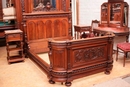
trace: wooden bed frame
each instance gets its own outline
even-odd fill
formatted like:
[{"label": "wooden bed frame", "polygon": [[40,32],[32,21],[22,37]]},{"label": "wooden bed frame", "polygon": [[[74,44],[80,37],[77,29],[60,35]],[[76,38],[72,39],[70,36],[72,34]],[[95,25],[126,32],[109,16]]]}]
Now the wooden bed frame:
[{"label": "wooden bed frame", "polygon": [[[34,61],[46,74],[49,79],[49,81],[52,85],[53,84],[56,82],[60,82],[63,83],[64,81],[66,86],[71,86],[73,80],[79,78],[104,71],[106,73],[104,74],[109,74],[112,69],[113,65],[113,60],[112,56],[113,52],[113,42],[114,36],[112,33],[111,35],[107,35],[98,37],[89,38],[73,40],[52,40],[48,41],[49,50],[48,55],[49,53],[49,58],[50,64],[49,64],[46,62],[35,53],[35,51],[30,49],[27,49],[27,53],[30,59]],[[39,44],[37,43],[36,43],[37,45]],[[42,49],[41,47],[40,49]]]}]

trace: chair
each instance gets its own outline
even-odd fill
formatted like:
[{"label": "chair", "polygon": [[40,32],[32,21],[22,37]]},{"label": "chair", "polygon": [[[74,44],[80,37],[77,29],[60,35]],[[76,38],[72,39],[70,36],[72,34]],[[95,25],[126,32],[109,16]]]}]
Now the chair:
[{"label": "chair", "polygon": [[95,32],[94,33],[94,28],[98,27],[100,23],[100,21],[96,20],[92,20],[91,25],[91,30],[92,32],[91,33],[95,36],[99,36],[99,34]]},{"label": "chair", "polygon": [[91,30],[93,33],[93,29],[99,26],[100,21],[96,20],[92,20],[91,25]]},{"label": "chair", "polygon": [[118,53],[119,49],[123,51],[124,53],[123,68],[125,65],[125,60],[127,57],[127,53],[130,52],[130,43],[124,42],[120,43],[119,44],[118,42],[117,47],[116,60],[117,62],[118,58]]}]

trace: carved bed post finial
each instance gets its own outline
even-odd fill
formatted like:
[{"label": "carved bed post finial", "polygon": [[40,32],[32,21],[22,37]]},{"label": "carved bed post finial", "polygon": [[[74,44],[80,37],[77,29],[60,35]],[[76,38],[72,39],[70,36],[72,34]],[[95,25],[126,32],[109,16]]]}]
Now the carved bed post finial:
[{"label": "carved bed post finial", "polygon": [[24,42],[23,40],[24,44],[24,49],[25,57],[27,57],[27,49],[29,49],[29,46],[27,42],[27,34],[26,29],[27,25],[26,27],[26,21],[24,19],[22,23],[23,27],[23,34]]},{"label": "carved bed post finial", "polygon": [[50,3],[51,2],[47,2],[46,6],[46,10],[49,11],[50,11],[51,7],[52,7]]}]

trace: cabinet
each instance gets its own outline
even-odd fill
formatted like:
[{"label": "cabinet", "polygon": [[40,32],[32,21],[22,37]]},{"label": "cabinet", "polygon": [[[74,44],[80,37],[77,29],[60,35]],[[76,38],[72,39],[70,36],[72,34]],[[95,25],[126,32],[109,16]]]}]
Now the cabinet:
[{"label": "cabinet", "polygon": [[103,25],[111,27],[128,27],[128,13],[129,9],[128,11],[129,7],[129,6],[126,1],[125,3],[124,0],[108,0],[108,2],[103,3],[101,6],[101,25]]},{"label": "cabinet", "polygon": [[[24,61],[23,54],[23,32],[21,30],[17,29],[18,30],[5,30],[6,45],[7,55],[7,59],[8,63],[16,62],[20,61]],[[13,43],[13,45],[10,44]]]}]

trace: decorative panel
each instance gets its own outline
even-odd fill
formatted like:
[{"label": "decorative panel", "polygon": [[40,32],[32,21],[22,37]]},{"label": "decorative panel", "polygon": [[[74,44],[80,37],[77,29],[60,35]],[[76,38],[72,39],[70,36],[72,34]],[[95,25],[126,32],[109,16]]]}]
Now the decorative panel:
[{"label": "decorative panel", "polygon": [[37,34],[36,35],[38,36],[35,36],[39,38],[37,39],[41,39],[45,38],[45,35],[42,35],[46,32],[45,31],[44,27],[45,29],[45,23],[44,25],[43,21],[38,21],[37,24]]},{"label": "decorative panel", "polygon": [[65,70],[65,58],[66,54],[65,56],[65,50],[57,50],[55,51],[54,49],[53,54],[54,59],[53,63],[53,67],[57,69],[58,70]]},{"label": "decorative panel", "polygon": [[50,38],[63,37],[67,37],[68,35],[69,30],[68,27],[69,29],[68,23],[68,19],[64,18],[63,19],[59,18],[55,18],[53,19],[45,19],[35,20],[31,20],[27,21],[27,34],[28,40],[34,40],[41,39]]},{"label": "decorative panel", "polygon": [[59,20],[55,20],[54,23],[54,37],[59,37],[60,35],[60,31],[61,27],[60,29],[61,24]]},{"label": "decorative panel", "polygon": [[68,25],[68,21],[64,19],[63,21],[62,19],[62,23],[61,30],[62,28],[61,35],[62,36],[67,36],[68,31],[66,30],[69,26]]},{"label": "decorative panel", "polygon": [[106,44],[103,42],[100,43],[102,44],[95,44],[98,46],[96,47],[89,45],[85,44],[88,46],[80,48],[75,48],[70,51],[74,54],[70,56],[74,57],[73,58],[71,65],[72,64],[71,66],[74,67],[78,67],[82,65],[89,65],[91,61],[91,65],[93,62],[93,64],[98,61],[102,61],[107,60],[107,55],[108,57],[107,52],[108,54],[107,49],[107,44]]},{"label": "decorative panel", "polygon": [[52,36],[52,21],[51,20],[47,20],[45,24],[45,27],[46,33],[43,33],[47,35],[46,36],[45,38],[51,38]]}]

